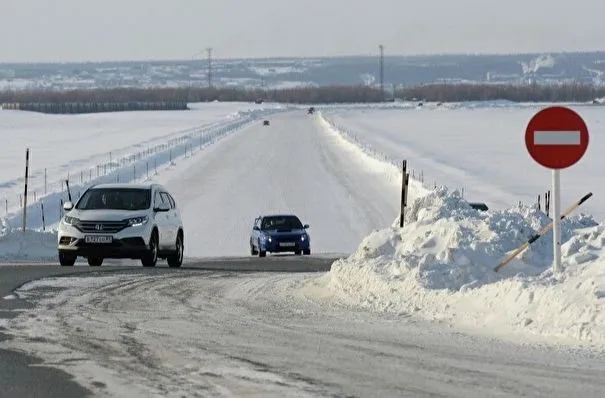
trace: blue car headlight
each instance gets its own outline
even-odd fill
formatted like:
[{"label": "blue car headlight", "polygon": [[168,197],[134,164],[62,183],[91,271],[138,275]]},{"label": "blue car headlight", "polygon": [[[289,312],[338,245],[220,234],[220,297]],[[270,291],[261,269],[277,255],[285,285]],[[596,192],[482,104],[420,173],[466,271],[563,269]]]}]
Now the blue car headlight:
[{"label": "blue car headlight", "polygon": [[309,236],[306,234],[302,234],[301,237],[301,241],[305,241],[309,239]]},{"label": "blue car headlight", "polygon": [[272,241],[272,240],[271,236],[268,236],[263,234],[262,236],[261,234],[261,241],[271,243]]},{"label": "blue car headlight", "polygon": [[147,223],[148,222],[148,218],[147,216],[143,216],[141,217],[137,217],[128,219],[128,226],[131,227],[136,227],[141,226]]}]

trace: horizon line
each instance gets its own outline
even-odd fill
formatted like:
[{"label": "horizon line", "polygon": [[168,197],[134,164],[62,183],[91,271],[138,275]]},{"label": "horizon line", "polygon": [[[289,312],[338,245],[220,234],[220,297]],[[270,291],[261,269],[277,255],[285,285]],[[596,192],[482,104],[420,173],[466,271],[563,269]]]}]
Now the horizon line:
[{"label": "horizon line", "polygon": [[[411,58],[452,57],[491,57],[532,56],[555,55],[592,54],[596,54],[603,53],[605,56],[605,50],[588,50],[584,51],[565,51],[521,52],[517,53],[509,52],[492,52],[488,53],[476,52],[429,53],[423,53],[404,55],[406,54],[385,54],[383,58]],[[64,65],[87,64],[142,63],[174,62],[187,63],[195,62],[208,59],[204,57],[193,59],[182,58],[132,59],[89,60],[49,61],[6,61],[0,62],[0,65]],[[349,58],[373,58],[380,57],[378,53],[374,55],[364,54],[342,54],[326,56],[276,56],[270,57],[264,56],[260,57],[212,57],[212,62],[221,61],[237,62],[254,61],[267,61],[323,60]]]}]

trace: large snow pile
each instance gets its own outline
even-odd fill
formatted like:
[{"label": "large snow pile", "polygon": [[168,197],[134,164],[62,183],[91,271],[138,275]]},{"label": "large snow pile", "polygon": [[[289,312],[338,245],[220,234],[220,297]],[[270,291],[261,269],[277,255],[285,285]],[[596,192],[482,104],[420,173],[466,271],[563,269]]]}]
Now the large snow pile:
[{"label": "large snow pile", "polygon": [[405,228],[399,228],[398,221],[389,228],[375,231],[362,241],[357,251],[347,258],[334,263],[330,272],[308,284],[305,290],[315,295],[333,296],[348,304],[359,305],[376,310],[403,313],[417,312],[429,319],[450,321],[461,326],[487,327],[500,332],[524,329],[544,335],[581,338],[605,343],[605,319],[601,309],[605,304],[605,263],[601,254],[605,246],[605,225],[599,224],[591,217],[580,213],[562,221],[562,248],[564,272],[559,275],[552,275],[552,231],[537,241],[497,274],[493,269],[505,255],[526,241],[551,220],[535,207],[521,206],[500,211],[481,212],[472,208],[459,194],[441,187],[415,200],[407,211]]},{"label": "large snow pile", "polygon": [[38,262],[57,261],[57,235],[56,231],[40,231],[28,229],[24,230],[9,227],[0,219],[0,261],[5,262]]}]

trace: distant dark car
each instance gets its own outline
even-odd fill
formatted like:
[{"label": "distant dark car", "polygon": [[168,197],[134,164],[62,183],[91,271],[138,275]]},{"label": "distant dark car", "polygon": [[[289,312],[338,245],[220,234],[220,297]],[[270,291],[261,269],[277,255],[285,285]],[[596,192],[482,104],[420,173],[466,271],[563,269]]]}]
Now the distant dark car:
[{"label": "distant dark car", "polygon": [[310,107],[309,109],[308,107],[308,112],[306,113],[310,114],[313,114],[315,112],[315,108],[314,107]]},{"label": "distant dark car", "polygon": [[299,218],[294,215],[265,215],[257,217],[254,221],[253,229],[249,240],[251,254],[261,257],[265,257],[267,252],[272,253],[293,252],[297,255],[303,254],[306,255],[311,255],[310,237],[306,230],[310,227],[308,224],[303,225]]},{"label": "distant dark car", "polygon": [[264,126],[269,126],[270,124],[269,120],[264,120],[263,123]]},{"label": "distant dark car", "polygon": [[469,204],[473,209],[481,211],[487,211],[489,210],[488,206],[484,203],[480,203],[476,202],[478,203],[469,203]]},{"label": "distant dark car", "polygon": [[255,102],[255,104],[261,104],[263,103],[263,99],[256,99]]}]

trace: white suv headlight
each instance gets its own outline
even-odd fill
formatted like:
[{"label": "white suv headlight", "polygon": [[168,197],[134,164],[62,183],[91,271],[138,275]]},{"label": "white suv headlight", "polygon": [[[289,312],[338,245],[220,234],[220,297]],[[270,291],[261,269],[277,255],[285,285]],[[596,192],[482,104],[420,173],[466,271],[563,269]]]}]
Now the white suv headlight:
[{"label": "white suv headlight", "polygon": [[147,223],[148,222],[148,218],[147,216],[143,216],[141,217],[137,217],[126,220],[128,221],[128,226],[130,227],[134,227],[141,226]]},{"label": "white suv headlight", "polygon": [[78,222],[80,220],[74,217],[66,216],[63,218],[63,222],[67,225],[73,225],[73,224]]}]

